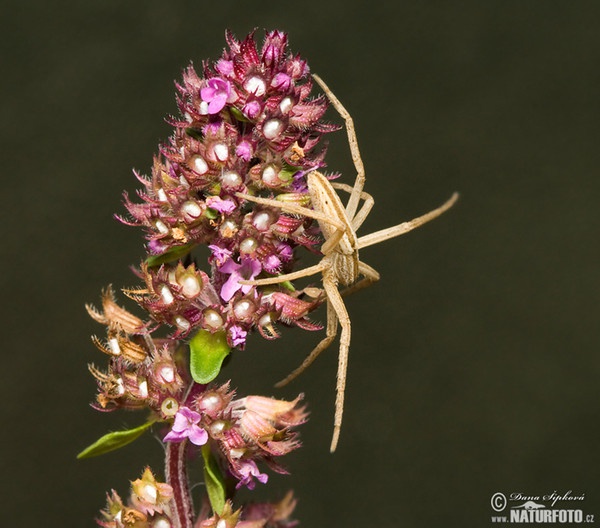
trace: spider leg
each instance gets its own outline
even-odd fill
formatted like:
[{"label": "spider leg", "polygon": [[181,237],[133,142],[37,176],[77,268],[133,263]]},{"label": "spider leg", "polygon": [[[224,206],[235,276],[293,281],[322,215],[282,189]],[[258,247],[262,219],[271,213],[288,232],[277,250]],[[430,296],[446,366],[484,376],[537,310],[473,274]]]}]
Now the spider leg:
[{"label": "spider leg", "polygon": [[398,236],[402,235],[434,219],[452,207],[458,198],[458,193],[454,193],[451,198],[439,207],[423,215],[408,221],[389,228],[385,229],[363,236],[358,239],[358,250],[389,239]]},{"label": "spider leg", "polygon": [[348,218],[354,218],[357,210],[360,197],[365,181],[365,174],[364,165],[361,158],[353,120],[349,113],[333,93],[318,75],[313,74],[313,77],[320,86],[331,103],[345,122],[350,150],[353,162],[357,172],[357,176],[355,181],[350,199],[346,207],[346,213]]},{"label": "spider leg", "polygon": [[360,260],[358,264],[360,274],[362,274],[363,278],[357,282],[345,289],[340,292],[342,297],[353,293],[369,286],[380,279],[380,275],[375,269]]},{"label": "spider leg", "polygon": [[[360,196],[364,201],[363,205],[357,213],[355,217],[351,219],[351,224],[354,231],[357,231],[363,223],[370,212],[374,204],[374,200],[372,196],[365,192],[361,192]],[[354,192],[353,188],[351,186],[341,183],[331,182],[332,188],[343,190],[351,194]]]},{"label": "spider leg", "polygon": [[268,278],[255,280],[238,280],[238,284],[260,286],[275,284],[279,284],[286,281],[313,275],[323,271],[327,265],[322,262],[295,272],[290,273]]},{"label": "spider leg", "polygon": [[351,322],[344,303],[335,283],[331,281],[324,279],[323,284],[328,297],[328,301],[332,306],[341,327],[340,342],[338,361],[334,423],[334,427],[332,439],[330,447],[330,452],[334,452],[336,449],[341,429],[344,405],[344,400],[349,348],[351,336]]},{"label": "spider leg", "polygon": [[326,335],[310,353],[304,360],[300,366],[290,373],[287,377],[275,384],[275,387],[280,388],[286,385],[307,369],[320,354],[324,350],[329,347],[331,343],[334,339],[337,333],[338,318],[328,299],[327,304],[327,322]]},{"label": "spider leg", "polygon": [[343,223],[333,218],[318,211],[294,204],[283,202],[277,200],[259,197],[254,196],[239,192],[234,195],[249,201],[277,208],[289,213],[295,214],[322,221],[335,227],[336,229],[344,231],[345,227]]}]

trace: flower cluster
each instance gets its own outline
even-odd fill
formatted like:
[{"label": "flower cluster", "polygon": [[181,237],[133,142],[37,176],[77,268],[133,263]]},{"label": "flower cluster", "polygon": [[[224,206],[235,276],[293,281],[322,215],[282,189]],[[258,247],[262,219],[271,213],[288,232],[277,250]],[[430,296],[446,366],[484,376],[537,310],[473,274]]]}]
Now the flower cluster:
[{"label": "flower cluster", "polygon": [[296,502],[291,491],[282,500],[275,504],[267,503],[252,503],[247,505],[242,509],[234,511],[230,502],[227,502],[222,513],[205,518],[201,516],[203,519],[198,526],[200,528],[228,528],[232,527],[239,528],[292,528],[298,525],[298,521],[290,520],[290,516],[295,508]]},{"label": "flower cluster", "polygon": [[[228,48],[215,63],[204,63],[201,76],[189,65],[176,89],[180,116],[168,118],[175,130],[154,160],[151,177],[135,174],[144,187],[138,194],[141,201],[135,204],[125,193],[124,202],[129,215],[120,221],[144,228],[148,255],[136,271],[143,285],[121,291],[145,311],[143,318],[118,305],[111,287],[103,292],[100,310],[87,305],[89,316],[106,327],[106,338],[92,337],[94,345],[109,358],[106,371],[89,365],[99,387],[94,407],[102,411],[121,409],[150,411],[149,422],[124,434],[110,433],[82,453],[90,457],[130,441],[154,424],[164,430],[166,483],[157,482],[149,468],[132,485],[131,496],[126,505],[114,490],[97,524],[106,528],[137,527],[290,528],[297,523],[288,519],[296,504],[291,493],[276,504],[249,504],[234,511],[233,494],[241,487],[251,489],[269,479],[264,466],[276,472],[287,473],[278,458],[301,446],[295,428],[308,419],[300,396],[290,402],[256,395],[237,398],[229,383],[215,383],[224,356],[215,361],[213,355],[245,348],[248,335],[255,330],[268,340],[279,336],[276,322],[311,330],[322,328],[308,320],[308,314],[325,300],[320,288],[298,289],[289,283],[259,289],[247,281],[292,272],[301,249],[314,251],[320,235],[318,225],[309,218],[291,214],[253,197],[310,207],[305,175],[324,166],[323,135],[338,128],[321,120],[328,103],[323,96],[311,97],[312,81],[305,61],[287,52],[287,36],[279,31],[268,32],[259,51],[252,33],[240,42],[227,32]],[[199,513],[194,515],[186,468],[187,460],[201,454],[204,463],[206,498]],[[198,354],[211,365],[206,370],[192,365],[192,355]],[[205,247],[208,256],[203,257],[199,247]]]},{"label": "flower cluster", "polygon": [[94,336],[92,341],[110,357],[109,367],[106,373],[90,365],[90,370],[98,382],[99,390],[94,406],[99,410],[111,411],[118,408],[135,409],[148,409],[160,420],[173,420],[171,430],[164,438],[164,442],[178,442],[187,439],[197,447],[206,444],[210,438],[214,441],[228,466],[228,471],[238,482],[237,488],[243,485],[253,489],[255,477],[261,483],[267,482],[267,475],[259,472],[256,462],[263,460],[275,471],[286,472],[273,458],[289,453],[300,445],[292,428],[305,422],[306,414],[299,404],[301,396],[291,402],[256,396],[249,396],[235,400],[228,383],[217,388],[195,384],[191,387],[189,376],[183,362],[177,360],[176,348],[177,340],[151,339],[142,320],[116,304],[113,292],[109,287],[102,296],[102,312],[88,305],[87,310],[93,318],[107,326],[108,340],[104,343]]},{"label": "flower cluster", "polygon": [[307,416],[303,407],[298,405],[302,396],[291,402],[259,396],[249,396],[235,400],[228,383],[217,388],[207,387],[186,406],[178,407],[171,430],[163,439],[168,442],[180,442],[186,439],[196,445],[204,445],[210,440],[215,443],[227,464],[228,471],[237,481],[237,488],[245,486],[252,490],[255,486],[255,480],[266,484],[269,475],[260,472],[256,461],[265,461],[271,469],[280,473],[287,473],[273,458],[284,455],[300,446],[296,433],[292,428],[305,422]]},{"label": "flower cluster", "polygon": [[[287,53],[287,36],[277,30],[267,33],[262,49],[257,49],[252,33],[241,42],[228,33],[226,37],[229,47],[217,62],[204,64],[202,78],[191,65],[185,70],[182,83],[177,85],[180,117],[170,119],[175,131],[154,162],[151,179],[136,174],[145,187],[138,193],[143,203],[134,203],[125,194],[125,204],[130,216],[122,222],[145,228],[150,258],[140,271],[147,288],[130,294],[157,322],[174,327],[174,337],[184,337],[195,329],[226,330],[229,345],[243,349],[249,331],[256,329],[267,339],[279,336],[273,324],[278,321],[308,329],[319,329],[305,316],[324,300],[321,294],[308,298],[305,291],[282,291],[274,287],[266,294],[238,281],[290,272],[295,262],[294,248],[301,247],[314,251],[319,232],[310,219],[283,213],[277,207],[259,206],[239,196],[263,194],[280,201],[303,205],[309,204],[305,175],[310,171],[324,166],[325,148],[321,141],[322,135],[338,128],[321,120],[328,102],[322,95],[311,99],[312,81],[305,61]],[[211,278],[192,266],[172,265],[170,261],[192,256],[197,245],[209,246],[210,252]]]},{"label": "flower cluster", "polygon": [[125,527],[146,528],[168,528],[172,527],[170,502],[173,496],[173,491],[170,485],[157,481],[150,469],[146,468],[141,478],[132,482],[129,502],[125,506],[119,495],[113,490],[111,494],[107,496],[107,508],[101,512],[103,518],[97,521],[98,525],[107,528],[121,528]]},{"label": "flower cluster", "polygon": [[182,396],[187,375],[183,366],[176,364],[176,341],[151,338],[147,329],[148,325],[136,316],[118,305],[115,301],[113,290],[109,288],[102,293],[102,312],[89,305],[86,310],[94,319],[107,326],[107,340],[103,342],[95,336],[91,338],[98,348],[110,357],[108,370],[104,372],[91,365],[90,370],[97,381],[99,389],[94,407],[100,410],[111,411],[119,408],[132,409],[149,409],[166,419],[173,416],[176,411],[172,410]]}]

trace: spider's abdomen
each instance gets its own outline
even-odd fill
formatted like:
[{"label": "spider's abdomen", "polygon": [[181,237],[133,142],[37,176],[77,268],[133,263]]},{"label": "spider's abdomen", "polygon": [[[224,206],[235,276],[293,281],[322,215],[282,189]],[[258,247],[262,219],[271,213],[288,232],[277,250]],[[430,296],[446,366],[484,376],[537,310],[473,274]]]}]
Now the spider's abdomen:
[{"label": "spider's abdomen", "polygon": [[351,254],[345,254],[335,250],[330,256],[333,270],[338,282],[344,286],[348,286],[357,281],[359,275],[358,266],[358,253],[356,250]]}]

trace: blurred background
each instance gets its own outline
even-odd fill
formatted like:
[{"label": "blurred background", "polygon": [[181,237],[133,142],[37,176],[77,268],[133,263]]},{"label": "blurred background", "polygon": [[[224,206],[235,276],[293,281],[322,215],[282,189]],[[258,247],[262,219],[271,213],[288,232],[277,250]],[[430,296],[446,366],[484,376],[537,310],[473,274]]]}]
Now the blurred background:
[{"label": "blurred background", "polygon": [[[347,299],[353,329],[344,424],[337,453],[330,456],[337,346],[333,346],[299,379],[280,392],[271,385],[289,372],[318,341],[321,335],[290,328],[279,341],[268,343],[254,335],[243,353],[237,352],[226,372],[240,392],[290,397],[304,391],[312,416],[302,430],[304,446],[287,460],[292,476],[274,478],[257,496],[276,500],[292,487],[300,500],[295,515],[304,527],[488,526],[494,513],[489,502],[495,492],[541,496],[552,492],[586,496],[577,506],[600,520],[599,330],[600,130],[600,11],[596,2],[390,2],[326,1],[283,2],[116,0],[34,1],[3,4],[1,110],[3,233],[1,280],[3,336],[0,396],[4,432],[0,437],[0,486],[6,526],[91,526],[111,487],[123,495],[148,463],[161,473],[161,447],[151,435],[105,457],[76,462],[75,454],[107,431],[138,425],[145,417],[131,413],[99,414],[89,407],[96,390],[86,364],[105,361],[88,337],[104,331],[85,314],[84,303],[99,303],[100,290],[110,283],[119,288],[138,284],[129,267],[143,255],[142,231],[117,224],[111,215],[124,212],[120,193],[137,188],[131,168],[148,174],[158,146],[171,132],[163,117],[176,111],[173,82],[188,63],[217,58],[225,45],[224,30],[229,27],[240,38],[256,27],[259,43],[266,28],[288,31],[292,52],[301,54],[332,88],[354,117],[367,175],[366,189],[377,202],[360,233],[364,234],[412,218],[442,203],[455,189],[462,194],[457,205],[440,219],[404,237],[365,249],[360,258],[381,272],[381,282]],[[343,131],[330,136],[329,170],[343,172],[342,182],[353,183],[354,171]]]}]

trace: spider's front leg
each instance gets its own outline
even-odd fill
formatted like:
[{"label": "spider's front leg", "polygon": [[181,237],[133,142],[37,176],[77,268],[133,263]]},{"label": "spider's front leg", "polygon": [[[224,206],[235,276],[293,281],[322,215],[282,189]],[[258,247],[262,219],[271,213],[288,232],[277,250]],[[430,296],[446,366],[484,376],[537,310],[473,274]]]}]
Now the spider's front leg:
[{"label": "spider's front leg", "polygon": [[353,188],[350,199],[346,207],[346,211],[347,217],[351,219],[355,216],[358,206],[359,201],[365,182],[365,174],[364,165],[360,153],[353,120],[350,114],[341,103],[321,78],[317,75],[313,73],[313,77],[320,86],[329,100],[345,122],[352,159],[357,172],[357,176]]},{"label": "spider's front leg", "polygon": [[273,199],[258,197],[236,191],[235,195],[248,201],[280,209],[285,212],[298,215],[303,216],[324,222],[343,232],[346,228],[346,225],[341,221],[335,219],[321,212],[294,204],[283,202]]},{"label": "spider's front leg", "polygon": [[[357,231],[364,222],[374,205],[374,198],[369,194],[363,191],[364,192],[360,192],[360,197],[364,202],[362,206],[358,211],[354,217],[350,219],[351,224],[354,231]],[[355,192],[353,187],[342,183],[332,182],[331,185],[334,189],[339,189],[345,191],[351,195]]]}]

